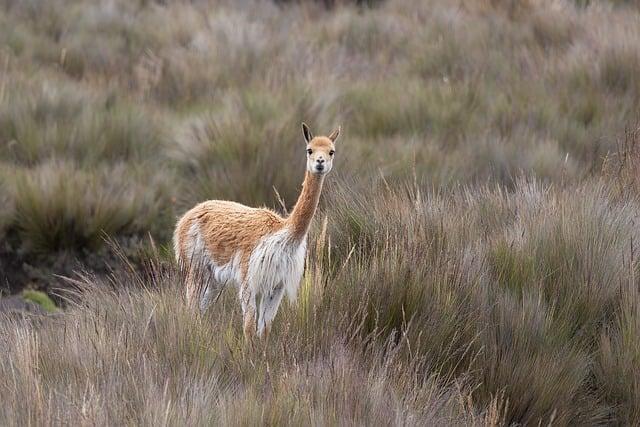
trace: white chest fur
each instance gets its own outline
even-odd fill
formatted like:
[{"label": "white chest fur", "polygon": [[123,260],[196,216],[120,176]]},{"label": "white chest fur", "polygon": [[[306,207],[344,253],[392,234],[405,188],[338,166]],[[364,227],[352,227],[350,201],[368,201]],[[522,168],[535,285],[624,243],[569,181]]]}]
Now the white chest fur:
[{"label": "white chest fur", "polygon": [[247,281],[255,293],[266,295],[282,286],[291,301],[295,300],[298,288],[303,274],[306,249],[306,237],[300,241],[293,241],[289,229],[285,228],[275,233],[267,236],[260,240],[251,254],[247,274]]}]

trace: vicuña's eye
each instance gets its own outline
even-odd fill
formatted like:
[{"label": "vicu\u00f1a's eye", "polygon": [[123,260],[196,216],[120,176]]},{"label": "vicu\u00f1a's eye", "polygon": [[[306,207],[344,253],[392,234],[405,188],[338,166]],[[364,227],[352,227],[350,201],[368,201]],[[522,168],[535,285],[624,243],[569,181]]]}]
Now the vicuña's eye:
[{"label": "vicu\u00f1a's eye", "polygon": [[310,155],[314,152],[313,151],[312,149],[308,149],[306,150],[309,155]]},{"label": "vicu\u00f1a's eye", "polygon": [[333,156],[335,153],[334,149],[333,151],[332,149],[329,153],[330,156]]}]

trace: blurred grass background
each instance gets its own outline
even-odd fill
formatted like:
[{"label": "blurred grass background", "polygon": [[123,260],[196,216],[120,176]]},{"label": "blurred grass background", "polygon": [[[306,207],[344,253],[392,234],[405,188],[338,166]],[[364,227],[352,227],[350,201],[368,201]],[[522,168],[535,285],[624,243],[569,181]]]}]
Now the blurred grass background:
[{"label": "blurred grass background", "polygon": [[[286,423],[325,425],[637,425],[640,421],[640,296],[636,250],[639,234],[640,9],[634,1],[507,0],[267,1],[146,1],[0,0],[0,285],[7,293],[33,287],[54,294],[71,285],[59,276],[76,276],[75,291],[64,312],[44,321],[6,317],[0,324],[0,407],[1,424],[281,425]],[[182,303],[168,248],[176,217],[200,200],[215,198],[280,209],[274,186],[290,209],[296,199],[304,173],[304,149],[299,126],[304,119],[318,135],[341,124],[344,132],[310,240],[310,253],[298,304],[282,306],[266,353],[244,346],[235,296],[229,293],[202,319],[188,312]]]}]

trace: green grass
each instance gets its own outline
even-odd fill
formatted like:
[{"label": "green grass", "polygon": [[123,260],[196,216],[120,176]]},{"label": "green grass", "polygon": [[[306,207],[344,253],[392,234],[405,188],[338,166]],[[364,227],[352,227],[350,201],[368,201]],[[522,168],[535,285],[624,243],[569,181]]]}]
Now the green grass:
[{"label": "green grass", "polygon": [[38,305],[45,311],[51,313],[57,312],[58,308],[53,300],[45,293],[40,291],[30,290],[24,290],[22,293],[22,297],[26,300]]}]

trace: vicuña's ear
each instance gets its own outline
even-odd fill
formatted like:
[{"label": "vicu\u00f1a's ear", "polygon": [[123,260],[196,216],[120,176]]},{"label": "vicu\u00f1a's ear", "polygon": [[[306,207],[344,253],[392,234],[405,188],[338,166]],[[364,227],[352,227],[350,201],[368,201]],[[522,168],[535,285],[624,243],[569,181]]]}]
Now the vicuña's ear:
[{"label": "vicu\u00f1a's ear", "polygon": [[302,125],[303,134],[306,142],[309,143],[313,138],[314,137],[308,126],[303,122]]},{"label": "vicu\u00f1a's ear", "polygon": [[340,133],[341,128],[339,125],[338,128],[333,131],[329,136],[328,138],[332,140],[334,142],[336,141]]}]

